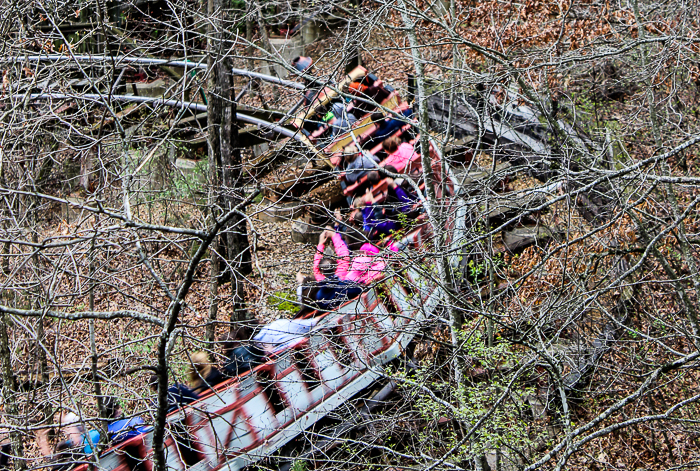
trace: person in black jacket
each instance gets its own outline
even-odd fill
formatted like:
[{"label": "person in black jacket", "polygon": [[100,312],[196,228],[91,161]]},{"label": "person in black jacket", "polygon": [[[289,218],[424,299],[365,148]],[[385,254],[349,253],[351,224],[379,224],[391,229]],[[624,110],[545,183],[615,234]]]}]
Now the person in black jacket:
[{"label": "person in black jacket", "polygon": [[338,307],[348,301],[362,294],[363,289],[361,285],[353,281],[345,280],[340,280],[337,276],[333,275],[317,283],[317,289],[315,300],[319,310],[329,311]]},{"label": "person in black jacket", "polygon": [[[380,112],[376,112],[371,116],[372,121],[377,125],[377,129],[369,139],[363,144],[365,148],[369,148],[373,147],[403,127],[406,123],[405,121],[395,118],[393,116],[385,116]],[[411,118],[413,113],[410,108],[399,113],[407,120]]]},{"label": "person in black jacket", "polygon": [[0,471],[5,471],[11,469],[11,464],[12,448],[11,443],[8,441],[0,444]]},{"label": "person in black jacket", "polygon": [[192,366],[189,373],[190,381],[190,386],[195,393],[202,394],[213,388],[227,379],[218,369],[214,367],[206,352],[200,351],[191,356]]},{"label": "person in black jacket", "polygon": [[223,351],[228,360],[223,368],[224,375],[231,377],[235,377],[248,371],[265,362],[265,355],[262,350],[252,343],[242,344],[250,338],[250,333],[248,327],[240,327],[233,332],[224,336],[220,340],[223,344]]},{"label": "person in black jacket", "polygon": [[[186,386],[176,382],[168,388],[167,392],[168,412],[170,412],[193,402],[199,399],[199,395]],[[158,382],[159,378],[155,373],[149,377],[149,386],[154,393],[157,393],[158,387]],[[156,406],[158,402],[154,401],[153,405]]]}]

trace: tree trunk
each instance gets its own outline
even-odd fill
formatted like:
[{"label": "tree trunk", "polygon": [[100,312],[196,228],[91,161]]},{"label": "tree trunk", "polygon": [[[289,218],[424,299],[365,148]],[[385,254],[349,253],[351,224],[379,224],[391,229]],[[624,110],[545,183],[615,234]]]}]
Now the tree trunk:
[{"label": "tree trunk", "polygon": [[[98,371],[99,356],[96,344],[95,323],[95,319],[90,319],[89,324],[90,345],[91,353],[91,371],[94,391],[96,398],[96,403],[98,412],[101,419],[106,419],[100,422],[100,433],[107,437],[108,418],[104,407],[100,381]],[[89,307],[90,311],[94,311],[95,307],[95,298],[94,294],[95,282],[94,283],[96,267],[95,258],[97,255],[95,249],[95,240],[97,236],[97,227],[95,228],[95,233],[92,240],[89,255]],[[95,217],[95,225],[97,226],[97,219]]]},{"label": "tree trunk", "polygon": [[92,170],[92,157],[90,151],[85,151],[80,159],[80,176],[79,180],[80,186],[86,193],[90,193],[90,177]]},{"label": "tree trunk", "polygon": [[[345,73],[347,74],[357,67],[362,65],[361,53],[361,49],[362,44],[358,37],[351,38],[350,46],[347,50],[347,56],[345,68]],[[348,32],[361,31],[362,27],[360,23],[359,19],[350,19],[348,22]],[[351,4],[358,12],[363,0],[352,0]],[[350,33],[348,37],[351,37]]]},{"label": "tree trunk", "polygon": [[[210,72],[209,82],[210,88],[208,107],[209,157],[217,203],[215,211],[226,214],[244,197],[240,181],[242,164],[236,116],[235,94],[231,60],[224,53],[230,49],[231,41],[228,32],[229,28],[222,0],[209,0],[209,14],[215,29],[210,36],[208,64]],[[219,267],[219,281],[222,274],[226,274],[224,279],[230,279],[232,286],[232,321],[240,320],[239,316],[245,296],[240,278],[252,272],[251,256],[245,219],[237,214],[228,223],[218,241],[219,253],[226,258],[226,262]],[[214,335],[213,330],[209,328],[208,335]],[[216,322],[210,318],[210,323]]]},{"label": "tree trunk", "polygon": [[424,67],[417,36],[414,27],[405,9],[405,2],[401,0],[399,4],[403,23],[407,30],[411,53],[415,69],[416,87],[416,98],[419,109],[418,114],[420,133],[420,145],[422,173],[425,184],[425,197],[423,203],[434,234],[434,245],[437,256],[436,263],[440,284],[443,294],[443,301],[449,314],[452,344],[455,351],[454,360],[454,376],[455,382],[458,386],[462,386],[463,374],[459,351],[461,342],[460,337],[463,321],[461,313],[454,305],[454,284],[448,258],[443,249],[445,238],[444,224],[445,218],[440,213],[440,204],[437,198],[435,187],[436,180],[433,174],[428,129],[429,122]]},{"label": "tree trunk", "polygon": [[[218,310],[218,290],[220,266],[220,258],[218,254],[218,245],[216,239],[212,244],[210,250],[211,255],[210,270],[210,292],[209,317],[205,334],[206,339],[212,346],[215,341],[216,333],[216,325]],[[213,216],[211,219],[212,224],[215,222]]]},{"label": "tree trunk", "polygon": [[[46,352],[43,347],[45,339],[44,322],[43,316],[37,320],[36,331],[37,336],[35,344],[38,366],[38,372],[35,383],[35,394],[41,381],[45,388],[49,381],[48,366],[48,362]],[[37,226],[37,214],[40,203],[38,197],[34,196],[31,201],[33,210],[29,211],[29,220],[31,231],[31,239],[34,244],[38,244],[39,240]],[[44,418],[48,419],[52,411],[51,404],[47,400],[43,406]],[[40,258],[38,252],[32,253],[32,260],[37,271],[40,266]],[[39,287],[35,293],[38,299],[49,299],[50,294],[42,291]],[[28,303],[33,303],[31,296]]]},{"label": "tree trunk", "polygon": [[[9,320],[7,314],[3,313],[0,316],[0,365],[2,368],[2,394],[5,404],[5,409],[6,419],[9,423],[10,427],[13,427],[18,420],[18,409],[15,394],[16,396],[17,387],[12,367],[11,354],[9,346],[8,324]],[[13,428],[10,428],[10,436],[12,448],[12,455],[16,457],[23,457],[23,438],[21,432]],[[26,462],[22,459],[13,459],[13,469],[17,470],[26,469]]]}]

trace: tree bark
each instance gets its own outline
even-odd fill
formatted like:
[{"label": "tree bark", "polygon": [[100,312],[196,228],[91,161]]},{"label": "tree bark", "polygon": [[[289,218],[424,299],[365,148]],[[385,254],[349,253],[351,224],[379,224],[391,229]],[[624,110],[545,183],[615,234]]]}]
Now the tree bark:
[{"label": "tree bark", "polygon": [[422,173],[425,184],[425,199],[423,203],[429,218],[434,234],[434,245],[437,256],[436,265],[443,294],[443,301],[449,314],[452,345],[455,349],[454,374],[455,383],[460,387],[463,379],[463,370],[458,352],[461,344],[460,335],[463,323],[463,319],[459,310],[454,307],[454,284],[448,258],[443,250],[445,237],[444,224],[444,218],[439,214],[440,208],[435,189],[436,180],[433,174],[428,129],[429,118],[428,113],[424,66],[416,33],[406,9],[405,1],[401,0],[399,4],[403,23],[406,28],[411,50],[411,54],[415,69],[416,87],[416,99],[419,109],[418,113],[420,132],[420,145]]},{"label": "tree bark", "polygon": [[86,193],[90,193],[90,175],[92,171],[92,157],[89,151],[85,151],[80,159],[80,186]]},{"label": "tree bark", "polygon": [[[18,418],[18,409],[16,400],[17,388],[14,373],[12,367],[8,328],[9,317],[4,312],[0,316],[0,365],[2,368],[2,394],[5,404],[6,419],[10,424],[10,436],[13,456],[18,457],[23,457],[23,438],[21,432],[14,428],[14,423]],[[22,459],[13,459],[13,469],[17,470],[26,469],[26,461]]]},{"label": "tree bark", "polygon": [[[216,71],[215,67],[219,54],[220,42],[216,41],[220,27],[219,22],[208,22],[207,34],[208,40],[207,47],[208,53],[207,62],[209,74],[207,86],[208,91],[207,110],[209,180],[210,186],[209,195],[210,219],[213,224],[221,211],[217,209],[220,186],[219,168],[220,156],[219,125],[221,117],[221,109],[222,105],[216,85]],[[215,240],[210,249],[211,258],[210,269],[210,296],[209,317],[205,335],[208,342],[213,342],[215,335],[215,326],[218,310],[218,290],[221,273],[220,246]],[[207,0],[207,15],[213,20],[217,10],[221,8],[221,0]]]},{"label": "tree bark", "polygon": [[[218,290],[220,266],[220,258],[218,254],[218,245],[215,240],[212,244],[210,251],[211,255],[210,260],[210,292],[209,317],[205,333],[206,341],[213,345],[216,335],[216,324],[218,312]],[[212,224],[215,222],[213,216],[211,219]]]},{"label": "tree bark", "polygon": [[[210,72],[209,81],[208,122],[209,160],[216,203],[215,215],[228,212],[244,198],[241,186],[241,171],[242,165],[237,122],[234,83],[232,72],[232,64],[227,52],[232,44],[228,31],[229,26],[223,0],[209,0],[209,13],[213,30],[210,34],[208,64]],[[219,282],[223,279],[230,279],[232,287],[232,310],[231,321],[238,321],[245,296],[240,278],[252,272],[251,256],[245,219],[237,214],[228,223],[218,241],[219,253],[226,258],[226,263],[217,263]],[[215,328],[207,329],[207,335],[213,340]],[[217,322],[211,316],[216,310],[210,309],[210,323]]]},{"label": "tree bark", "polygon": [[[36,334],[37,336],[35,344],[38,367],[37,375],[35,379],[35,394],[40,384],[47,385],[49,381],[48,362],[46,352],[43,347],[45,339],[44,322],[44,316],[40,316],[37,321],[36,326]],[[37,218],[38,209],[40,206],[40,199],[34,195],[31,199],[32,210],[28,211],[31,231],[31,239],[33,243],[38,244],[39,242]],[[32,259],[35,269],[39,270],[40,264],[40,258],[38,252],[32,253]],[[42,292],[42,288],[38,288],[35,294],[38,299],[46,299],[50,298],[50,293]],[[52,410],[51,404],[47,401],[44,406],[43,410],[45,419],[48,419]],[[28,302],[33,305],[34,301],[29,296]],[[39,190],[35,186],[35,191]]]},{"label": "tree bark", "polygon": [[[94,390],[98,412],[101,419],[106,419],[100,422],[100,433],[107,437],[108,418],[104,407],[101,386],[98,371],[99,354],[97,350],[95,328],[95,320],[90,318],[89,323],[90,346],[91,352],[91,371]],[[95,262],[96,253],[95,248],[95,240],[97,236],[97,227],[95,227],[95,234],[92,240],[89,255],[89,307],[90,311],[94,311],[95,306],[94,301],[95,300],[94,293],[95,284],[94,280],[96,263]],[[95,223],[97,226],[97,218],[95,218]]]}]

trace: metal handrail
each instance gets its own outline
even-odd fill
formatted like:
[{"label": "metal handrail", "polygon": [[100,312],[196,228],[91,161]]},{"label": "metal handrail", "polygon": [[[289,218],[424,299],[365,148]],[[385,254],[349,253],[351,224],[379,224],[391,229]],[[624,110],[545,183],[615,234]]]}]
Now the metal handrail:
[{"label": "metal handrail", "polygon": [[[207,105],[200,103],[190,102],[179,100],[149,97],[144,97],[129,95],[112,95],[86,94],[74,95],[59,93],[40,93],[38,94],[30,94],[29,98],[32,100],[65,99],[79,99],[89,101],[93,100],[102,104],[102,100],[109,99],[115,101],[141,103],[147,103],[156,106],[160,105],[177,108],[187,108],[194,111],[207,111]],[[236,119],[247,123],[256,125],[262,129],[275,132],[286,137],[289,137],[303,143],[307,141],[302,133],[298,131],[292,130],[271,122],[245,114],[237,112]]]},{"label": "metal handrail", "polygon": [[[98,55],[78,55],[68,56],[64,54],[49,54],[45,55],[19,56],[0,57],[0,63],[17,62],[67,61],[80,61],[97,63],[101,62],[112,61],[119,63],[166,66],[206,70],[209,66],[200,62],[196,62],[181,60],[153,59],[154,58],[137,58],[125,55],[112,56]],[[264,74],[243,69],[232,68],[232,73],[235,75],[258,79],[283,86],[300,90],[304,90],[306,85],[299,83]]]}]

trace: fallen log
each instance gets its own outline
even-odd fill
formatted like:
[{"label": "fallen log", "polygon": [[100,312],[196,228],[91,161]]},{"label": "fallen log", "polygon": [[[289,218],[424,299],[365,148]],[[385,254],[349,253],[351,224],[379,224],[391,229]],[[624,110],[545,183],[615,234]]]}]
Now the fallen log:
[{"label": "fallen log", "polygon": [[536,243],[553,238],[555,233],[546,226],[536,225],[538,226],[528,226],[516,228],[508,231],[504,231],[502,235],[503,246],[508,251],[512,253],[520,252],[527,247]]},{"label": "fallen log", "polygon": [[331,178],[329,181],[315,188],[311,191],[300,198],[302,202],[318,204],[328,208],[329,208],[346,200],[340,185],[340,181],[336,178]]},{"label": "fallen log", "polygon": [[491,189],[499,186],[503,186],[510,177],[512,173],[510,162],[503,162],[497,164],[493,173],[491,171],[482,169],[473,171],[466,173],[461,173],[458,171],[454,171],[454,176],[458,183],[460,188],[459,193],[460,196],[471,194],[477,191],[482,191],[487,184]]},{"label": "fallen log", "polygon": [[476,210],[481,218],[488,218],[491,220],[501,219],[507,216],[525,211],[539,206],[546,201],[545,195],[539,192],[535,192],[523,195],[518,193],[512,192],[487,197],[485,202],[478,204]]}]

